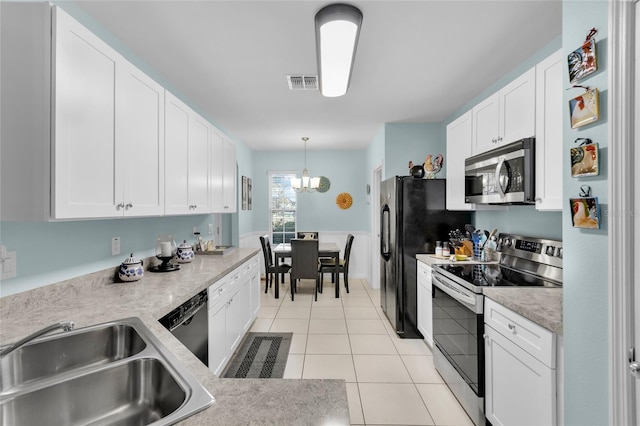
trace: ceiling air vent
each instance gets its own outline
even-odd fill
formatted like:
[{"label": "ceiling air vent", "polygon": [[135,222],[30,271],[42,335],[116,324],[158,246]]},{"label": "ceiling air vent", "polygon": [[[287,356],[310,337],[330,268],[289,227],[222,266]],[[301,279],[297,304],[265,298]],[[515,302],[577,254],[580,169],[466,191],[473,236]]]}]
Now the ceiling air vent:
[{"label": "ceiling air vent", "polygon": [[317,90],[318,88],[317,76],[288,75],[287,78],[288,85],[290,90]]}]

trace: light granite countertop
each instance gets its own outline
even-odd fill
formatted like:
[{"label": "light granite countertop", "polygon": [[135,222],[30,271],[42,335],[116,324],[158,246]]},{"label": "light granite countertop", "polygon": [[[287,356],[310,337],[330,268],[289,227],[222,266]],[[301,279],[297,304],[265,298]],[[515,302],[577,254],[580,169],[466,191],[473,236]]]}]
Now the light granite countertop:
[{"label": "light granite countertop", "polygon": [[[547,329],[560,335],[563,335],[562,296],[562,288],[523,287],[483,287],[482,291],[485,296],[495,301],[517,313]],[[447,259],[441,259],[429,254],[417,254],[415,259],[430,266],[438,264],[446,264],[457,263],[461,264],[478,263],[473,261],[453,262]]]},{"label": "light granite countertop", "polygon": [[[349,415],[345,382],[341,380],[232,379],[219,379],[167,330],[157,320],[179,305],[220,279],[260,251],[255,249],[238,248],[223,256],[197,256],[192,263],[182,265],[181,270],[168,273],[154,273],[146,270],[141,281],[121,284],[117,278],[116,267],[16,294],[0,298],[0,344],[7,344],[55,322],[73,320],[78,328],[129,317],[139,317],[173,355],[206,387],[216,400],[215,404],[178,424],[187,426],[214,425],[241,425],[282,424],[311,425],[322,424],[349,425]],[[150,257],[144,264],[151,266],[149,260],[157,261]]]}]

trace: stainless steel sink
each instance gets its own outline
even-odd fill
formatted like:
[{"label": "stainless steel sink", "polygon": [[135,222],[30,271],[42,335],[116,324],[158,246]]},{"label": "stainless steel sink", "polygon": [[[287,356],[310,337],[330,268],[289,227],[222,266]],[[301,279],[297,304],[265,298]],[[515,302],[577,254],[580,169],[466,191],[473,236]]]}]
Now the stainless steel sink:
[{"label": "stainless steel sink", "polygon": [[145,349],[146,344],[134,327],[124,324],[115,324],[108,326],[95,326],[68,333],[46,337],[19,348],[0,359],[0,371],[2,371],[2,382],[0,386],[0,392],[8,392],[14,387],[35,380],[62,373],[69,370],[108,363],[134,355]]},{"label": "stainless steel sink", "polygon": [[167,416],[179,408],[186,399],[186,393],[160,361],[150,358],[132,360],[52,384],[15,397],[0,406],[0,416],[6,424],[25,425],[61,425],[114,423],[130,425],[146,425]]},{"label": "stainless steel sink", "polygon": [[213,404],[214,399],[208,392],[173,356],[138,318],[129,318],[35,340],[1,359],[0,418],[4,424],[29,425],[43,424],[52,425],[148,425],[166,425],[175,423]]}]

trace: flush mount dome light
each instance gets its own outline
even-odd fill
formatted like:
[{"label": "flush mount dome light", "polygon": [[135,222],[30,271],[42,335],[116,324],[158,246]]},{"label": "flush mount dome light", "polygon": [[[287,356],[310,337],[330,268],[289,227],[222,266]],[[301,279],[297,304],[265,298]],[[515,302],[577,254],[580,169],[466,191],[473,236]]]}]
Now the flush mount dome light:
[{"label": "flush mount dome light", "polygon": [[349,85],[361,25],[363,16],[360,10],[350,5],[344,4],[332,4],[321,9],[315,16],[316,42],[321,95],[328,97],[337,97],[345,94]]}]

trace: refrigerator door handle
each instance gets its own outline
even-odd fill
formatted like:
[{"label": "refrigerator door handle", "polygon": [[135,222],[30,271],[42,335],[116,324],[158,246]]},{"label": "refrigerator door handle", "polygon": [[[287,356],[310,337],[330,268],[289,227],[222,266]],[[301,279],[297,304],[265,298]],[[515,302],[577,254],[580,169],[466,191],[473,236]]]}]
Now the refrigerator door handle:
[{"label": "refrigerator door handle", "polygon": [[390,246],[389,242],[390,228],[390,211],[388,205],[384,205],[381,210],[381,222],[380,220],[381,228],[381,236],[380,240],[381,246],[380,252],[382,257],[386,260],[389,260],[390,256]]}]

